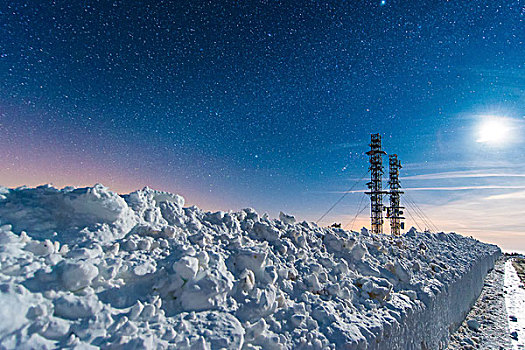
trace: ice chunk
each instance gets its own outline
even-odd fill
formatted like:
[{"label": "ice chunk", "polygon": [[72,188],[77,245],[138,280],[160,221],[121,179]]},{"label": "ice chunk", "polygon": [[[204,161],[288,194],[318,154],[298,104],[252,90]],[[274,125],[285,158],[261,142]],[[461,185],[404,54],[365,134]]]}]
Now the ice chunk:
[{"label": "ice chunk", "polygon": [[246,332],[246,338],[250,340],[252,340],[260,336],[268,327],[266,322],[264,319],[260,319],[260,320],[251,325],[248,324]]},{"label": "ice chunk", "polygon": [[253,322],[253,321],[272,313],[276,310],[278,306],[276,291],[275,287],[273,285],[269,285],[264,289],[259,289],[254,293],[250,294],[248,301],[241,305],[237,311],[236,315],[240,320]]},{"label": "ice chunk", "polygon": [[184,256],[173,264],[173,269],[177,275],[181,277],[182,279],[187,280],[191,279],[195,277],[198,271],[199,267],[199,261],[197,258],[189,256]]},{"label": "ice chunk", "polygon": [[[179,220],[182,214],[182,205],[178,205],[177,203],[173,202],[166,202],[164,201],[159,204],[161,214],[164,219],[171,225],[176,225],[181,222]],[[180,202],[184,202],[183,200]]]},{"label": "ice chunk", "polygon": [[42,304],[37,304],[39,305],[29,307],[28,311],[26,315],[29,319],[35,319],[42,316],[47,315],[48,310],[47,310],[46,306]]},{"label": "ice chunk", "polygon": [[[22,327],[27,321],[26,316],[29,308],[33,303],[40,302],[37,296],[32,295],[24,296],[18,293],[8,285],[2,284],[4,285],[0,285],[0,315],[3,315],[0,318],[0,335],[4,336],[13,332]],[[2,344],[0,341],[0,348]]]},{"label": "ice chunk", "polygon": [[405,283],[411,282],[410,281],[412,275],[410,271],[404,264],[399,261],[397,261],[393,264],[389,261],[385,266],[388,270],[394,274],[399,280]]},{"label": "ice chunk", "polygon": [[323,242],[329,251],[336,252],[348,251],[348,250],[352,249],[355,243],[355,239],[346,239],[337,235],[332,232],[327,232],[323,238]]},{"label": "ice chunk", "polygon": [[186,284],[182,289],[180,297],[180,301],[182,309],[188,311],[193,310],[198,311],[210,309],[216,309],[225,303],[228,293],[232,290],[233,286],[234,277],[227,269],[222,259],[217,258],[210,261],[210,265],[208,269],[199,274],[199,279],[193,280]]},{"label": "ice chunk", "polygon": [[202,336],[201,336],[197,338],[197,340],[192,343],[190,347],[190,350],[211,350],[211,349],[210,345],[206,342],[206,339]]},{"label": "ice chunk", "polygon": [[139,301],[141,300],[137,300],[137,302],[131,309],[129,315],[129,319],[131,320],[135,320],[139,317],[142,312],[143,308],[144,310],[144,305]]},{"label": "ice chunk", "polygon": [[205,251],[201,251],[196,256],[199,261],[199,263],[202,268],[206,268],[208,267],[209,257],[208,253]]},{"label": "ice chunk", "polygon": [[144,276],[144,275],[153,273],[156,271],[156,267],[154,263],[148,261],[136,266],[133,270],[134,274],[138,276]]},{"label": "ice chunk", "polygon": [[202,247],[206,246],[211,240],[208,235],[203,232],[200,232],[188,237],[188,239],[191,243],[199,246]]},{"label": "ice chunk", "polygon": [[254,225],[254,230],[255,232],[259,237],[264,239],[270,242],[273,242],[279,239],[281,233],[278,229],[265,223],[261,222],[256,222]]},{"label": "ice chunk", "polygon": [[249,291],[253,289],[255,285],[255,278],[254,274],[251,270],[245,269],[241,274],[239,279],[240,285],[242,290],[247,291]]},{"label": "ice chunk", "polygon": [[362,293],[364,297],[381,301],[387,300],[390,296],[391,291],[393,286],[386,279],[370,277],[371,278],[361,278],[357,281],[358,285],[362,289]]},{"label": "ice chunk", "polygon": [[358,243],[352,248],[351,253],[352,256],[354,260],[361,260],[368,251],[366,247],[363,243]]},{"label": "ice chunk", "polygon": [[[152,240],[150,239],[145,238],[140,240],[137,245],[138,249],[143,250],[149,251],[151,249],[152,245]],[[150,238],[152,237],[147,237]]]},{"label": "ice chunk", "polygon": [[36,255],[41,256],[46,256],[55,252],[55,245],[48,239],[44,240],[46,241],[31,241],[26,244],[25,249],[31,252]]},{"label": "ice chunk", "polygon": [[69,290],[74,291],[84,288],[90,285],[93,280],[99,273],[98,268],[91,263],[84,261],[77,262],[67,262],[61,266],[61,280],[65,288]]},{"label": "ice chunk", "polygon": [[48,339],[58,340],[64,337],[68,334],[70,328],[69,323],[65,320],[58,318],[52,318],[47,325],[46,329],[40,334]]},{"label": "ice chunk", "polygon": [[245,269],[251,270],[257,273],[262,270],[265,265],[266,259],[268,254],[265,247],[252,247],[250,248],[246,248],[239,250],[235,259],[235,266],[237,270],[242,271]]},{"label": "ice chunk", "polygon": [[280,221],[284,223],[284,224],[291,225],[295,223],[296,221],[295,217],[291,215],[288,215],[284,213],[282,211],[279,213],[279,217]]},{"label": "ice chunk", "polygon": [[70,192],[65,198],[65,203],[71,207],[75,216],[83,216],[89,218],[89,222],[113,222],[121,218],[125,215],[130,215],[130,210],[122,197],[115,193],[111,192],[107,188],[100,184],[97,184],[91,188],[76,189]]},{"label": "ice chunk", "polygon": [[186,337],[191,336],[191,343],[203,337],[209,345],[211,349],[225,349],[240,350],[244,343],[244,329],[238,319],[231,314],[217,311],[205,311],[192,314],[184,313],[177,315],[174,319],[174,328],[177,329],[185,328],[188,335],[178,335],[174,340],[175,344],[175,348],[181,348],[182,344],[186,343]]},{"label": "ice chunk", "polygon": [[147,187],[143,189],[126,195],[124,198],[128,204],[138,216],[140,221],[156,227],[164,226],[168,223],[172,225],[178,222],[177,218],[182,214],[182,207],[184,204],[184,200],[181,196],[165,192],[153,190]]},{"label": "ice chunk", "polygon": [[307,276],[306,277],[306,281],[307,281],[311,291],[315,292],[319,292],[322,288],[321,284],[320,284],[316,274],[311,274]]},{"label": "ice chunk", "polygon": [[76,319],[90,317],[94,316],[102,308],[102,304],[95,295],[81,296],[77,296],[72,294],[68,294],[58,298],[54,302],[55,315],[67,319]]},{"label": "ice chunk", "polygon": [[148,304],[144,305],[143,309],[140,315],[140,318],[143,319],[148,320],[155,316],[157,310],[153,304]]},{"label": "ice chunk", "polygon": [[205,220],[206,220],[213,224],[217,225],[221,225],[223,223],[224,215],[225,217],[225,212],[221,211],[216,211],[218,212],[210,213],[206,214]]}]

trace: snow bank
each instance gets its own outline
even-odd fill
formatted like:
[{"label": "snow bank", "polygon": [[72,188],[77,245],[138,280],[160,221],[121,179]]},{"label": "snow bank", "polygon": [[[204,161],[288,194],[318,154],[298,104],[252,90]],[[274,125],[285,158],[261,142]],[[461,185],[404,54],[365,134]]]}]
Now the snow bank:
[{"label": "snow bank", "polygon": [[99,184],[91,188],[58,190],[49,186],[0,190],[0,309],[3,319],[0,323],[0,347],[10,348],[101,347],[105,348],[248,349],[330,348],[363,349],[442,349],[481,291],[484,277],[500,253],[500,248],[455,234],[410,232],[394,241],[388,236],[372,236],[365,229],[359,233],[330,228],[321,228],[308,222],[296,223],[295,217],[282,213],[276,221],[247,208],[239,212],[205,212],[195,207],[185,208],[183,197],[146,188],[121,197]]}]

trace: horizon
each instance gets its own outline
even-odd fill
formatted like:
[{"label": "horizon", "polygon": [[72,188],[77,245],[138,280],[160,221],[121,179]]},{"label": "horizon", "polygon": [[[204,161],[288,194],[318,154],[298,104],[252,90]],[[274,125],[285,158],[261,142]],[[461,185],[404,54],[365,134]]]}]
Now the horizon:
[{"label": "horizon", "polygon": [[[474,231],[466,232],[451,230],[430,230],[428,227],[420,228],[422,221],[404,220],[405,224],[405,229],[401,230],[402,234],[407,232],[414,228],[420,233],[427,229],[434,233],[457,233],[466,236],[471,236],[481,241],[498,245],[504,253],[514,253],[525,254],[525,250],[521,250],[521,248],[510,248],[498,243],[498,239],[494,235],[495,232],[489,232],[493,235],[484,236],[483,231],[479,232]],[[349,217],[345,216],[333,217],[335,220],[322,220],[326,223],[319,222],[318,226],[325,227],[329,227],[331,223],[342,223],[343,229],[358,232],[363,228],[370,230],[370,218],[366,216],[369,214],[370,206],[367,202],[364,206],[365,210],[356,218],[352,215],[347,225],[343,224],[344,220],[348,221]],[[24,187],[33,188],[50,185],[61,190],[68,187],[83,188],[92,187],[96,184],[100,184],[106,187],[111,191],[116,193],[122,196],[148,187],[154,190],[163,190],[148,186],[144,186],[131,189],[117,191],[110,187],[106,186],[102,183],[98,183],[77,185],[65,184],[59,185],[51,183],[45,183],[28,185],[12,186],[5,186],[0,183],[0,187],[5,187],[11,189],[15,189],[18,187]],[[268,213],[272,219],[278,219],[280,210],[276,211],[264,211],[252,206],[248,206],[232,208],[216,207],[208,207],[205,205],[198,205],[195,203],[189,203],[184,195],[185,203],[184,207],[189,207],[194,205],[206,211],[218,211],[231,212],[239,211],[245,208],[254,208],[259,214]],[[293,213],[282,211],[286,214],[296,216],[297,222],[306,221],[317,224],[317,220],[313,219],[316,216],[304,217],[297,213]],[[384,217],[383,234],[389,235],[389,220]],[[168,191],[169,193],[181,195],[178,191]],[[347,226],[352,222],[352,227]]]}]

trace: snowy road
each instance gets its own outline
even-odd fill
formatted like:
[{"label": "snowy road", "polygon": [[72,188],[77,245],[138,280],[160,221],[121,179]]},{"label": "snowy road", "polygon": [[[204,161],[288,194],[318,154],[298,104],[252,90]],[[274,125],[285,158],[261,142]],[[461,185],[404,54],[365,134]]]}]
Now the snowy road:
[{"label": "snowy road", "polygon": [[448,349],[498,349],[505,350],[509,349],[520,350],[525,349],[525,287],[516,272],[511,259],[502,257],[497,262],[493,270],[489,272],[485,280],[485,286],[476,302],[462,324],[452,336]]},{"label": "snowy road", "polygon": [[454,334],[452,335],[448,349],[495,349],[506,350],[511,348],[508,324],[508,319],[505,306],[504,287],[505,258],[500,258],[496,263],[494,269],[487,274],[482,292],[462,324]]},{"label": "snowy road", "polygon": [[512,263],[512,259],[508,259],[505,264],[505,280],[504,284],[506,307],[510,322],[509,323],[510,333],[512,341],[513,349],[525,349],[525,289],[522,282],[520,280]]}]

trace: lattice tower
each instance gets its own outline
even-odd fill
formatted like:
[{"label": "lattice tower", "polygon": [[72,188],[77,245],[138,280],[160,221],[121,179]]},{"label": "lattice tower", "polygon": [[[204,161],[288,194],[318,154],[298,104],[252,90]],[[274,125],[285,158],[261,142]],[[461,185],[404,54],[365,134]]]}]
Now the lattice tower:
[{"label": "lattice tower", "polygon": [[398,159],[397,154],[389,155],[389,169],[390,205],[387,209],[387,217],[390,220],[391,232],[392,235],[396,236],[400,235],[401,231],[404,227],[404,223],[402,221],[404,218],[402,209],[405,208],[400,206],[400,195],[405,192],[400,190],[399,171],[402,167],[400,162]]},{"label": "lattice tower", "polygon": [[386,154],[381,148],[381,138],[380,134],[372,134],[371,137],[370,149],[367,153],[369,156],[370,165],[369,169],[371,176],[370,180],[367,184],[369,191],[364,192],[370,196],[371,204],[371,232],[377,234],[382,234],[383,218],[383,213],[384,207],[382,201],[382,197],[387,192],[382,190],[382,176],[384,172],[382,164],[382,156]]}]

